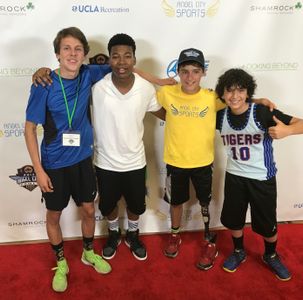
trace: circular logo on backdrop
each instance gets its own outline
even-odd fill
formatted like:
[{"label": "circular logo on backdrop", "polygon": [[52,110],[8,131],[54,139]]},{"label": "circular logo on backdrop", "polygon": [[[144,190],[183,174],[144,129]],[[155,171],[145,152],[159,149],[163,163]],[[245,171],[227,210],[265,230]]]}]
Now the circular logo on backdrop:
[{"label": "circular logo on backdrop", "polygon": [[178,59],[176,59],[171,62],[169,64],[167,68],[167,76],[171,78],[173,78],[177,76],[177,65]]}]

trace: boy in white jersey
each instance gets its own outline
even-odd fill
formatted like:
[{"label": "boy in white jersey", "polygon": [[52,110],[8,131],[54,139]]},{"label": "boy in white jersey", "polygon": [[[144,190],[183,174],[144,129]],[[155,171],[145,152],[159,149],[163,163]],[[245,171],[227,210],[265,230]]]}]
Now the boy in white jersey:
[{"label": "boy in white jersey", "polygon": [[280,280],[286,281],[291,278],[290,272],[281,261],[276,251],[277,237],[276,201],[277,194],[276,189],[276,169],[273,155],[272,138],[280,138],[290,135],[303,133],[303,120],[286,115],[276,109],[272,113],[266,106],[252,104],[251,100],[256,87],[253,77],[241,69],[230,69],[219,77],[216,89],[218,96],[229,106],[217,114],[217,127],[220,131],[223,143],[227,151],[227,161],[225,182],[224,201],[221,217],[221,223],[231,231],[235,251],[223,262],[223,269],[228,272],[235,272],[238,266],[247,259],[243,243],[243,232],[248,204],[251,208],[251,223],[252,229],[263,237],[265,249],[263,260],[271,269]]}]

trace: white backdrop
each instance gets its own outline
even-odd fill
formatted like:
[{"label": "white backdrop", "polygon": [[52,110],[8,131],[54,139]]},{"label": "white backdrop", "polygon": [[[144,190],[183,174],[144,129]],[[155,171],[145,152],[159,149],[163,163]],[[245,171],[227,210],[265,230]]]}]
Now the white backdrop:
[{"label": "white backdrop", "polygon": [[[106,46],[111,35],[122,32],[131,35],[137,42],[137,67],[162,77],[175,76],[175,62],[181,49],[192,47],[200,48],[204,52],[208,65],[207,75],[202,82],[203,87],[214,88],[218,76],[227,69],[233,67],[243,67],[256,78],[258,85],[256,97],[267,97],[275,101],[280,109],[292,115],[303,117],[303,111],[301,86],[303,75],[302,65],[303,61],[303,1],[271,0],[189,0],[185,1],[171,0],[64,0],[42,1],[5,0],[0,3],[0,79],[1,89],[0,102],[1,106],[0,115],[0,242],[46,239],[44,204],[40,203],[41,194],[35,183],[35,179],[24,141],[24,125],[25,111],[33,72],[40,66],[58,67],[51,43],[58,31],[64,27],[77,26],[85,33],[91,46],[90,57],[100,52],[107,53]],[[162,161],[163,139],[163,123],[148,115],[145,121],[145,140],[148,163],[148,185],[147,212],[141,217],[140,232],[163,232],[169,229],[169,208],[162,199],[165,174],[165,166]],[[275,142],[275,156],[278,167],[278,221],[303,220],[302,178],[303,174],[303,162],[299,159],[303,146],[302,135]],[[224,176],[225,158],[221,143],[217,136],[216,158],[215,163],[211,227],[220,226],[219,216],[222,205],[222,191]],[[72,201],[63,214],[62,225],[64,235],[68,237],[80,236],[79,216]],[[202,223],[198,206],[193,195],[184,212],[183,230],[202,229]],[[96,235],[105,234],[106,223],[97,209],[96,216],[97,224]]]}]

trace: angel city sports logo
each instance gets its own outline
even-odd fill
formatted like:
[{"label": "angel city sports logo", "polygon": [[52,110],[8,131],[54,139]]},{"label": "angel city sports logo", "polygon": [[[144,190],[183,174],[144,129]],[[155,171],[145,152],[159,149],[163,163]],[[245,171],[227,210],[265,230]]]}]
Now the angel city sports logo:
[{"label": "angel city sports logo", "polygon": [[171,103],[170,108],[173,116],[181,116],[195,118],[204,118],[206,115],[209,109],[209,107],[207,107],[202,110],[201,109],[201,108],[197,106],[183,105],[182,105],[178,108],[177,108],[172,104]]},{"label": "angel city sports logo", "polygon": [[37,187],[36,176],[36,175],[32,166],[30,165],[26,165],[22,167],[18,169],[17,168],[17,173],[18,174],[9,176],[12,180],[15,180],[18,185],[30,191],[32,191]]},{"label": "angel city sports logo", "polygon": [[184,1],[176,0],[161,0],[161,7],[164,13],[167,17],[186,18],[197,18],[214,17],[217,13],[219,9],[220,4],[220,0],[210,0],[206,1],[194,0],[188,0]]},{"label": "angel city sports logo", "polygon": [[[172,60],[169,64],[167,68],[166,73],[168,77],[173,78],[177,77],[178,73],[177,71],[178,65],[178,59],[173,59],[175,60]],[[205,63],[205,72],[207,71],[209,64],[209,60],[206,60]]]},{"label": "angel city sports logo", "polygon": [[35,8],[33,2],[29,2],[23,5],[19,4],[0,5],[0,15],[19,16],[23,16],[27,15],[27,13],[34,10]]}]

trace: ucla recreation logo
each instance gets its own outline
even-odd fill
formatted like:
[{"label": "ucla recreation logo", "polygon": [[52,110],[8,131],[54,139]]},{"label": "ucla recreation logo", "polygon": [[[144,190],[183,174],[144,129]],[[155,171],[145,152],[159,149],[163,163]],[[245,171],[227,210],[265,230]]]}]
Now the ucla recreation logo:
[{"label": "ucla recreation logo", "polygon": [[197,18],[214,17],[217,13],[219,9],[220,5],[220,0],[211,0],[207,1],[193,0],[186,0],[182,1],[178,0],[161,0],[161,7],[165,15],[166,16],[172,18]]},{"label": "ucla recreation logo", "polygon": [[[173,78],[177,77],[178,73],[177,75],[178,59],[175,59],[171,61],[168,65],[166,71],[167,76],[171,78]],[[205,72],[206,72],[209,66],[209,60],[205,60]]]},{"label": "ucla recreation logo", "polygon": [[21,4],[20,5],[20,1],[7,1],[8,4],[5,5],[1,4],[0,7],[0,15],[7,16],[25,16],[36,8],[33,2],[25,2]]},{"label": "ucla recreation logo", "polygon": [[12,180],[16,181],[16,182],[19,186],[24,188],[30,191],[34,190],[37,186],[36,177],[33,166],[30,165],[26,165],[22,167],[18,169],[17,170],[17,174],[9,176]]},{"label": "ucla recreation logo", "polygon": [[301,14],[303,11],[303,3],[300,1],[294,1],[290,3],[286,4],[281,3],[279,4],[275,3],[278,1],[270,1],[272,2],[268,2],[265,4],[256,3],[255,5],[251,5],[249,6],[249,10],[253,13],[258,13],[275,14],[279,15],[286,14],[296,14],[300,12]]},{"label": "ucla recreation logo", "polygon": [[72,5],[71,10],[75,13],[80,13],[93,14],[91,13],[98,14],[122,14],[129,13],[130,11],[129,7],[121,5],[114,6],[112,2],[114,1],[110,0],[109,0],[107,5],[102,4],[102,5],[87,3],[89,4],[84,4]]}]

